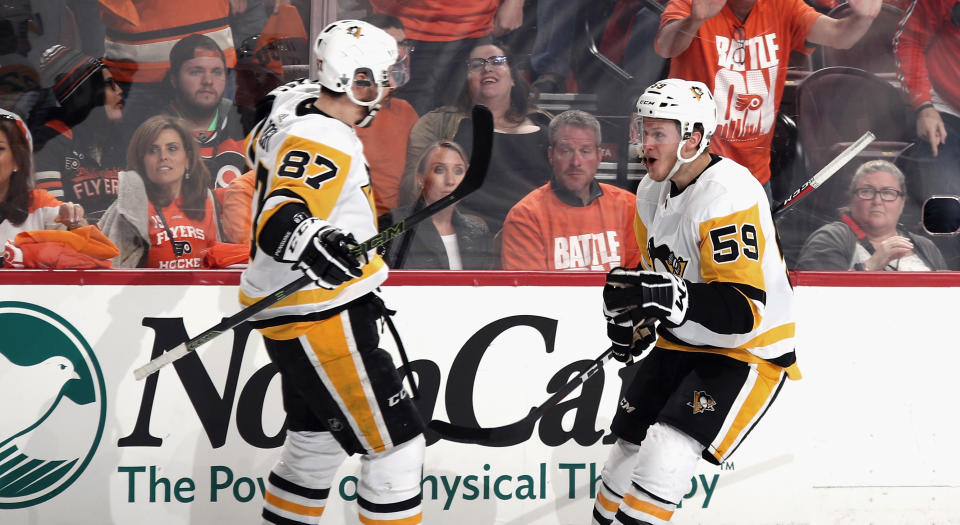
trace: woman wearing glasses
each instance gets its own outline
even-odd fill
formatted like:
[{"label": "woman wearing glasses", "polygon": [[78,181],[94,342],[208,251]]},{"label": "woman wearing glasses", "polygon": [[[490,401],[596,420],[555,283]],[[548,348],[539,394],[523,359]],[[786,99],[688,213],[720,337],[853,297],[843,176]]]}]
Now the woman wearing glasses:
[{"label": "woman wearing glasses", "polygon": [[898,226],[906,199],[904,174],[893,164],[884,160],[873,160],[862,164],[857,170],[850,184],[850,200],[848,206],[841,209],[841,220],[825,225],[813,233],[806,241],[797,265],[799,269],[807,270],[916,271],[946,270],[947,266],[940,252],[929,239],[905,231]]},{"label": "woman wearing glasses", "polygon": [[401,191],[400,205],[411,204],[417,197],[415,186],[417,160],[428,145],[440,140],[451,140],[464,146],[469,154],[472,143],[472,127],[468,116],[473,105],[481,103],[490,109],[494,118],[495,136],[490,165],[483,186],[460,203],[459,208],[463,213],[474,215],[484,220],[492,233],[499,231],[509,209],[532,190],[546,183],[552,174],[547,158],[549,117],[530,106],[528,85],[518,74],[506,48],[496,45],[484,44],[476,46],[471,52],[467,64],[466,82],[456,106],[441,107],[422,116],[412,129],[407,151],[407,160]]}]

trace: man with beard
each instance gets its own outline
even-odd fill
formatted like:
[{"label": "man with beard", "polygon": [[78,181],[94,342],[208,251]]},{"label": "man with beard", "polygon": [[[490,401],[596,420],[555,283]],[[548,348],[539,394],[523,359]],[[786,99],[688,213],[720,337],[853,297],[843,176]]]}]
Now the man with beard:
[{"label": "man with beard", "polygon": [[170,61],[171,67],[167,76],[172,97],[164,112],[185,119],[201,147],[201,156],[212,177],[211,184],[212,188],[225,188],[233,179],[245,172],[242,126],[232,100],[224,97],[228,72],[224,55],[214,40],[204,35],[193,34],[181,39],[170,51]]}]

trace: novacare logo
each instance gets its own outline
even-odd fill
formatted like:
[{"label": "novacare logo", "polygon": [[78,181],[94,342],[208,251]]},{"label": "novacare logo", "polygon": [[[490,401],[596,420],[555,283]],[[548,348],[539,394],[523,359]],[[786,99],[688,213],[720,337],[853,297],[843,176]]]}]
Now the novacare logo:
[{"label": "novacare logo", "polygon": [[0,301],[0,431],[0,508],[21,508],[38,504],[59,494],[80,476],[98,447],[105,425],[106,407],[104,379],[99,365],[89,345],[75,328],[61,317],[47,309],[25,302]]}]

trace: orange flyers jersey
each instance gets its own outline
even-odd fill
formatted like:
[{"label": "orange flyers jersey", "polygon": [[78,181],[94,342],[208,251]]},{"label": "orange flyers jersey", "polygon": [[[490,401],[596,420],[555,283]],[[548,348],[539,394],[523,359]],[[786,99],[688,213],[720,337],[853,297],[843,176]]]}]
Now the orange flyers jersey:
[{"label": "orange flyers jersey", "polygon": [[[239,295],[242,305],[248,305],[270,294],[303,275],[291,262],[282,262],[259,250],[259,240],[265,225],[276,212],[289,203],[305,206],[311,214],[354,236],[360,242],[377,234],[376,216],[369,175],[361,143],[352,127],[317,110],[314,104],[316,93],[307,85],[278,96],[271,114],[250,136],[247,150],[248,158],[256,172],[253,217],[254,244],[249,265],[242,275]],[[310,284],[252,318],[258,320],[315,313],[347,303],[375,290],[387,278],[387,267],[375,250],[370,250],[362,276],[345,283],[333,291]],[[274,335],[279,339],[295,337],[300,334]],[[297,225],[291,223],[290,232]]]},{"label": "orange flyers jersey", "polygon": [[172,47],[182,38],[195,33],[202,34],[213,39],[224,53],[227,67],[232,69],[237,61],[230,21],[230,3],[226,0],[99,0],[100,14],[105,26],[104,61],[119,82],[160,82],[170,67],[169,57]]},{"label": "orange flyers jersey", "polygon": [[[690,46],[682,53],[671,60],[669,77],[701,81],[712,87],[718,110],[718,125],[710,145],[713,152],[732,159],[747,167],[762,184],[770,179],[770,149],[791,51],[809,52],[805,42],[815,20],[821,15],[801,0],[763,0],[755,3],[739,31],[741,23],[727,4],[720,13],[704,22]],[[685,18],[690,14],[691,0],[671,0],[661,18],[661,27],[669,22]]]},{"label": "orange flyers jersey", "polygon": [[[204,219],[197,221],[190,218],[182,211],[182,198],[177,199],[169,205],[161,209],[163,220],[152,202],[149,204],[148,229],[150,244],[145,267],[165,269],[193,269],[206,267],[204,260],[206,253],[212,245],[217,242],[217,228],[212,197],[206,199]],[[179,246],[175,251],[174,242]]]},{"label": "orange flyers jersey", "polygon": [[[755,362],[759,359],[773,360],[794,350],[794,332],[793,293],[779,248],[774,225],[764,190],[744,167],[728,159],[714,156],[714,162],[693,182],[677,195],[670,195],[671,182],[654,182],[647,176],[638,185],[634,226],[641,252],[643,267],[648,270],[670,272],[692,283],[726,282],[758,292],[748,299],[753,311],[753,329],[746,333],[722,333],[709,329],[691,318],[674,328],[660,327],[661,336],[658,346],[669,349],[721,353],[742,361]],[[718,310],[726,307],[722,304],[716,304]]]},{"label": "orange flyers jersey", "polygon": [[572,206],[560,201],[549,183],[536,189],[515,205],[508,214],[501,234],[503,268],[507,270],[579,270],[608,271],[618,266],[635,267],[639,265],[639,251],[632,229],[635,196],[628,191],[605,184],[600,184],[603,194],[584,207]]}]

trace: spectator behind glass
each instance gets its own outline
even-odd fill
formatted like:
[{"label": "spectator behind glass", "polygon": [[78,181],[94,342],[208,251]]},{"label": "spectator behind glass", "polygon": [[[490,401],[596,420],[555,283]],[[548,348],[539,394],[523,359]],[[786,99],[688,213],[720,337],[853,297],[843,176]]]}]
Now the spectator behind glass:
[{"label": "spectator behind glass", "polygon": [[[960,194],[960,84],[957,80],[960,69],[960,4],[955,0],[916,0],[905,12],[900,24],[900,30],[893,42],[897,63],[899,81],[916,113],[916,132],[921,142],[913,149],[918,151],[919,184],[911,187],[922,197],[938,194]],[[960,249],[955,238],[938,238],[938,243],[953,269],[960,265]]]},{"label": "spectator behind glass", "polygon": [[422,116],[412,128],[407,153],[407,163],[401,188],[401,205],[408,204],[413,200],[414,164],[427,144],[444,139],[451,140],[465,146],[469,155],[472,145],[472,129],[469,115],[473,105],[481,103],[490,109],[494,117],[495,135],[490,165],[483,186],[460,203],[460,210],[483,219],[493,233],[499,231],[509,209],[531,191],[549,181],[551,170],[547,159],[549,118],[543,113],[531,111],[528,85],[518,73],[506,49],[497,45],[483,44],[470,51],[467,79],[456,107],[443,107]]},{"label": "spectator behind glass", "polygon": [[63,203],[43,189],[31,189],[32,157],[32,146],[26,126],[19,117],[5,110],[0,110],[0,247],[15,237],[17,233],[27,231],[49,229],[58,223],[70,229],[86,225],[83,206],[73,203]]},{"label": "spectator behind glass", "polygon": [[[357,134],[364,146],[364,154],[369,164],[371,181],[378,215],[382,215],[397,207],[399,190],[405,164],[406,154],[410,131],[419,117],[408,101],[394,97],[390,97],[383,102],[377,116],[367,127],[355,127]],[[403,24],[397,17],[385,14],[369,15],[363,20],[385,31],[397,41],[401,56],[410,56],[411,48],[407,42]]]},{"label": "spectator behind glass", "polygon": [[215,41],[204,35],[192,34],[177,42],[170,51],[170,69],[167,76],[169,103],[162,112],[183,119],[199,144],[201,157],[211,175],[213,187],[224,188],[234,179],[246,171],[243,142],[244,135],[239,116],[231,99],[224,97],[227,80],[227,71],[225,57]]},{"label": "spectator behind glass", "polygon": [[929,239],[904,231],[898,224],[907,197],[904,175],[896,166],[886,160],[873,160],[862,164],[856,171],[849,188],[850,199],[847,207],[841,209],[841,220],[825,225],[810,235],[803,247],[797,267],[802,270],[878,270],[913,271],[946,270],[947,266],[941,254]]},{"label": "spectator behind glass", "polygon": [[88,219],[96,222],[117,197],[117,175],[124,167],[123,142],[119,125],[123,114],[122,91],[102,62],[60,45],[50,47],[43,55],[40,67],[45,86],[50,87],[59,105],[40,128],[35,130],[35,147],[37,187],[48,191],[55,197],[78,203],[84,207]]},{"label": "spectator behind glass", "polygon": [[227,67],[232,69],[236,62],[234,39],[229,20],[234,2],[241,11],[246,2],[235,0],[143,0],[121,1],[99,1],[100,17],[105,27],[104,62],[111,70],[126,94],[125,103],[124,126],[129,134],[149,117],[160,112],[164,104],[166,88],[162,82],[170,66],[169,59],[170,50],[176,42],[193,33],[201,33],[213,39],[224,53]]},{"label": "spectator behind glass", "polygon": [[[422,115],[440,106],[454,104],[461,88],[465,62],[471,50],[480,44],[489,43],[492,36],[501,36],[521,26],[523,15],[523,0],[462,0],[455,2],[443,2],[435,0],[370,0],[375,13],[391,14],[401,19],[415,49],[411,59],[411,80],[395,95],[409,101],[418,114]],[[417,155],[410,161],[415,162]]]},{"label": "spectator behind glass", "polygon": [[841,20],[822,15],[800,0],[671,0],[662,16],[655,44],[657,54],[671,59],[669,77],[703,82],[711,89],[718,107],[718,126],[710,145],[714,152],[746,166],[763,185],[770,197],[770,152],[777,114],[783,92],[790,52],[794,50],[809,54],[812,50],[807,43],[848,49],[862,37],[880,10],[881,0],[850,0],[851,14]]},{"label": "spectator behind glass", "polygon": [[[492,236],[485,223],[464,214],[454,204],[432,216],[431,220],[423,222],[389,245],[386,256],[389,267],[395,269],[427,269],[482,270],[492,269],[495,263],[491,250]],[[460,184],[468,167],[467,155],[459,144],[445,140],[433,144],[423,151],[417,163],[416,183],[420,191],[418,199],[413,205],[397,209],[390,216],[381,218],[380,226],[402,219],[448,195]]]},{"label": "spectator behind glass", "polygon": [[199,147],[183,121],[167,115],[157,115],[144,122],[134,133],[127,151],[127,170],[119,173],[119,196],[100,221],[100,227],[121,252],[113,261],[114,266],[126,268],[138,267],[172,269],[203,268],[206,251],[217,242],[219,225],[216,215],[213,196],[208,184],[209,175],[199,155]]},{"label": "spectator behind glass", "polygon": [[502,253],[503,268],[509,270],[579,270],[608,271],[619,266],[632,268],[640,265],[640,253],[633,230],[636,197],[633,193],[611,185],[596,183],[595,176],[600,160],[601,125],[594,116],[580,110],[568,110],[555,117],[549,125],[550,143],[549,158],[554,178],[519,201],[508,213],[502,234]]}]

